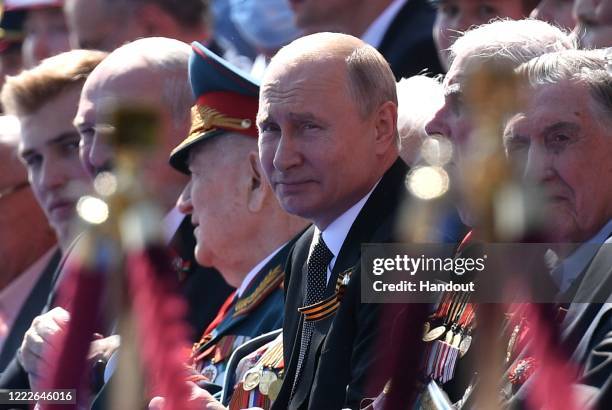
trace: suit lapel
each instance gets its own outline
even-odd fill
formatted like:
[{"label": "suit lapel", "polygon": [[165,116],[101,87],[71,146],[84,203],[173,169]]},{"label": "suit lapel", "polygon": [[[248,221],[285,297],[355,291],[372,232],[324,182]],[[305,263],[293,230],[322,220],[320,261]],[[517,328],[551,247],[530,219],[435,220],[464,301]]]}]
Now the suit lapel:
[{"label": "suit lapel", "polygon": [[21,344],[24,335],[35,316],[41,314],[47,299],[52,288],[54,276],[61,259],[61,251],[57,250],[51,258],[40,277],[21,308],[16,319],[4,344],[0,357],[0,372],[5,368],[12,359],[16,351]]},{"label": "suit lapel", "polygon": [[574,352],[573,356],[581,363],[587,352],[589,338],[583,336],[592,334],[591,327],[598,322],[597,318],[611,308],[610,303],[602,303],[611,301],[612,290],[612,244],[603,244],[584,273],[564,321],[564,328],[563,339],[570,349]]},{"label": "suit lapel", "polygon": [[[361,244],[371,241],[375,233],[383,220],[394,215],[397,207],[400,203],[404,190],[402,182],[408,169],[406,164],[399,158],[385,174],[358,215],[345,239],[333,268],[331,276],[327,286],[325,296],[329,297],[334,293],[339,274],[349,269],[353,269],[360,264]],[[329,329],[335,318],[335,314],[327,318],[316,322],[302,375],[301,385],[308,386],[312,384],[321,348],[325,342]],[[298,403],[302,403],[306,399],[311,389],[298,388],[294,400]],[[307,285],[307,273],[306,262],[301,267],[302,276],[301,285],[304,290]],[[303,318],[299,315],[298,337],[295,341],[294,350],[299,348]],[[303,260],[306,261],[308,254]],[[294,352],[293,357],[297,357]],[[301,301],[303,305],[303,296]]]},{"label": "suit lapel", "polygon": [[336,260],[327,289],[328,294],[332,293],[335,288],[338,274],[359,264],[361,255],[361,244],[371,242],[375,231],[380,227],[383,220],[394,215],[398,205],[402,200],[404,191],[402,181],[405,177],[408,168],[402,160],[398,159],[387,172],[381,180],[360,212],[348,233]]}]

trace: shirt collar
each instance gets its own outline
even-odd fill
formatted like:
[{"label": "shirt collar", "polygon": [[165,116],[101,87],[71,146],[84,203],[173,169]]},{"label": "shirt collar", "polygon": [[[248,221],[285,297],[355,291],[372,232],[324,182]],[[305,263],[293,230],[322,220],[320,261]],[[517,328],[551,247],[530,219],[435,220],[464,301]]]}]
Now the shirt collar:
[{"label": "shirt collar", "polygon": [[284,243],[256,265],[257,266],[253,267],[245,277],[236,292],[236,297],[239,298],[242,296],[250,284],[257,275],[266,264],[287,244]]},{"label": "shirt collar", "polygon": [[612,234],[612,218],[595,236],[581,245],[568,257],[559,265],[560,272],[552,275],[558,282],[561,277],[559,285],[562,293],[569,288],[571,284],[586,268],[601,246]]},{"label": "shirt collar", "polygon": [[[332,270],[336,259],[348,234],[349,231],[363,207],[380,181],[380,179],[368,193],[350,208],[337,218],[322,231],[322,237],[325,243],[334,256],[329,266]],[[315,230],[311,244],[309,255],[312,251],[321,231],[315,225]]]},{"label": "shirt collar", "polygon": [[361,37],[362,40],[367,43],[376,48],[379,48],[388,29],[394,19],[401,9],[408,0],[394,0],[371,24],[366,30]]}]

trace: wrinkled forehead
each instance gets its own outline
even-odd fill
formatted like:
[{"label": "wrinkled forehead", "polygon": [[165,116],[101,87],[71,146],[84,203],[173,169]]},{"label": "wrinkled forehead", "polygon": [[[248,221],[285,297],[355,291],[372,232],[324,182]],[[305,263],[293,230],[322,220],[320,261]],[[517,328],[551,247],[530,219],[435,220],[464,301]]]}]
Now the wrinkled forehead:
[{"label": "wrinkled forehead", "polygon": [[451,87],[460,87],[464,83],[468,65],[466,59],[461,56],[457,56],[453,61],[447,73],[444,78],[443,83],[443,87],[447,89]]},{"label": "wrinkled forehead", "polygon": [[528,85],[520,87],[523,102],[522,106],[529,112],[534,112],[555,113],[560,116],[564,116],[569,115],[578,117],[584,120],[589,120],[595,106],[595,101],[587,85],[578,81],[564,80],[559,82]]},{"label": "wrinkled forehead", "polygon": [[541,130],[546,130],[555,124],[573,124],[573,128],[580,129],[594,127],[599,125],[597,106],[586,85],[573,81],[560,81],[562,82],[531,85],[523,85],[520,89],[521,96],[518,109],[507,123],[509,128],[527,128],[533,132],[537,133]]},{"label": "wrinkled forehead", "polygon": [[262,82],[260,94],[262,101],[266,101],[273,97],[289,93],[299,96],[307,93],[322,94],[336,94],[347,90],[348,78],[346,64],[343,59],[333,58],[305,58],[285,64],[277,64],[269,69]]}]

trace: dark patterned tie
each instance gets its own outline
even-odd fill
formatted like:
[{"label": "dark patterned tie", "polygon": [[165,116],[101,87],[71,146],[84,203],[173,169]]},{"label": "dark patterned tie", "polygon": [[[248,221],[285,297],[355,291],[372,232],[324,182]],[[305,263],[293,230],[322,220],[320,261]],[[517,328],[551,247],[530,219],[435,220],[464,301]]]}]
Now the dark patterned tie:
[{"label": "dark patterned tie", "polygon": [[[307,262],[307,285],[305,306],[311,305],[320,301],[323,299],[327,281],[327,269],[334,256],[323,240],[322,236],[320,233],[318,239]],[[301,374],[303,362],[307,354],[314,328],[314,322],[304,320],[303,323],[300,348],[296,371],[291,393],[292,399]]]}]

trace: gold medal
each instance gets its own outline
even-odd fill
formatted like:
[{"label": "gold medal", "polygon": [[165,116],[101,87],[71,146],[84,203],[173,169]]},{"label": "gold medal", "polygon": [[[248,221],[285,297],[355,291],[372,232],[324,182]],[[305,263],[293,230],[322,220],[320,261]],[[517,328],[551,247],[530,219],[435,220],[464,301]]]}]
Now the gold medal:
[{"label": "gold medal", "polygon": [[453,338],[454,338],[454,334],[452,329],[450,329],[446,334],[445,339],[445,343],[450,344],[448,345],[452,344]]},{"label": "gold medal", "polygon": [[431,330],[423,337],[423,341],[428,342],[434,341],[435,340],[445,333],[446,329],[445,325],[441,325]]},{"label": "gold medal", "polygon": [[245,374],[243,385],[244,390],[246,391],[250,391],[254,389],[259,385],[261,377],[261,370],[258,368],[254,368]]},{"label": "gold medal", "polygon": [[264,395],[268,395],[271,384],[278,379],[278,378],[274,372],[270,370],[266,369],[262,371],[262,373],[259,384],[259,391]]},{"label": "gold medal", "polygon": [[268,396],[271,401],[275,401],[279,394],[281,389],[282,383],[282,379],[277,379],[273,382],[271,383],[268,389]]},{"label": "gold medal", "polygon": [[451,345],[455,348],[459,349],[462,340],[461,333],[459,332],[453,337]]},{"label": "gold medal", "polygon": [[460,357],[462,357],[466,354],[470,347],[472,340],[472,336],[470,335],[466,335],[460,343],[459,348],[460,353]]}]

